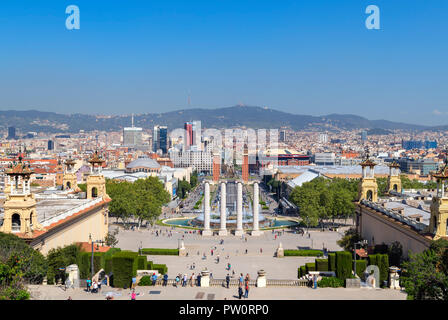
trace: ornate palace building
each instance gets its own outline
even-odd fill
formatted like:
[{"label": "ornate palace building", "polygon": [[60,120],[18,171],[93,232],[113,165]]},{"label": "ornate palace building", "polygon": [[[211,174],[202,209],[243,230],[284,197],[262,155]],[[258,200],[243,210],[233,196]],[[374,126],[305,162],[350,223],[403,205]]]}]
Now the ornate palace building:
[{"label": "ornate palace building", "polygon": [[47,254],[49,250],[78,242],[87,242],[91,240],[104,240],[108,232],[108,205],[111,200],[106,192],[105,180],[101,173],[101,165],[103,161],[96,152],[89,160],[91,167],[91,172],[87,180],[87,196],[83,198],[82,193],[75,193],[73,189],[77,188],[76,179],[71,171],[72,162],[68,159],[66,163],[67,168],[63,178],[65,191],[51,191],[35,194],[31,192],[30,178],[33,173],[29,165],[23,162],[21,157],[6,170],[8,184],[5,188],[5,193],[3,209],[0,213],[0,232],[12,233],[23,239],[34,248],[40,250],[43,254]]},{"label": "ornate palace building", "polygon": [[442,169],[432,175],[437,180],[437,190],[421,190],[413,192],[404,192],[402,189],[398,166],[395,162],[390,165],[390,173],[388,179],[388,196],[378,197],[378,188],[374,173],[375,163],[369,159],[368,154],[366,158],[361,164],[363,171],[362,177],[359,187],[359,201],[356,205],[357,228],[363,239],[365,239],[372,245],[385,243],[389,245],[397,240],[403,247],[403,256],[408,256],[409,252],[418,253],[423,251],[429,247],[432,241],[441,238],[447,238],[448,196],[445,189],[448,178],[448,161],[446,161]]}]

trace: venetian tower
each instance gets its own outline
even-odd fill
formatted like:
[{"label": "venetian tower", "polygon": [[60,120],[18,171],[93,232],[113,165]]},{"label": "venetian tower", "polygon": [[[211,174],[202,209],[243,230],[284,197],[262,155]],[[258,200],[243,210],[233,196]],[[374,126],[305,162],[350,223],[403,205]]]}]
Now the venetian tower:
[{"label": "venetian tower", "polygon": [[102,168],[102,165],[105,161],[99,157],[97,150],[88,161],[91,166],[91,170],[90,174],[87,178],[87,199],[91,199],[99,197],[104,197],[102,198],[108,197],[106,190],[106,184],[105,179],[101,172]]},{"label": "venetian tower", "polygon": [[376,165],[370,158],[369,151],[366,147],[366,154],[365,159],[361,162],[362,172],[362,176],[361,181],[358,188],[359,197],[359,201],[364,200],[372,201],[373,202],[377,202],[378,198],[378,187],[374,173],[374,168]]},{"label": "venetian tower", "polygon": [[392,191],[401,192],[402,188],[401,181],[399,173],[400,173],[400,166],[397,162],[393,161],[389,166],[388,188],[388,192]]},{"label": "venetian tower", "polygon": [[63,189],[66,190],[71,190],[69,189],[76,190],[77,188],[77,177],[75,172],[74,169],[76,163],[71,157],[65,161],[66,169],[63,176]]},{"label": "venetian tower", "polygon": [[8,177],[9,187],[9,192],[6,196],[6,200],[4,204],[4,220],[3,224],[0,228],[0,232],[9,233],[18,233],[26,235],[31,235],[34,230],[41,230],[42,228],[37,219],[36,206],[36,201],[34,196],[31,192],[30,181],[30,177],[33,172],[28,164],[23,163],[21,157],[19,157],[18,162],[13,162],[5,172]]},{"label": "venetian tower", "polygon": [[448,204],[448,197],[445,189],[448,178],[448,159],[446,159],[443,167],[436,173],[432,175],[437,181],[437,194],[432,198],[432,202],[430,208],[431,214],[430,223],[428,229],[429,232],[434,235],[433,240],[436,240],[447,235]]}]

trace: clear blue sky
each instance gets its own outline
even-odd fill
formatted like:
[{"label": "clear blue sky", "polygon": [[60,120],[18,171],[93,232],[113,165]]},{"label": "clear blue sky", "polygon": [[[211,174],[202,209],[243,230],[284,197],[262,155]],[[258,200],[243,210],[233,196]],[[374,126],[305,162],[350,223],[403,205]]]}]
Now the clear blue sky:
[{"label": "clear blue sky", "polygon": [[[215,108],[243,104],[269,107],[298,114],[322,115],[332,113],[354,113],[369,118],[428,124],[448,124],[448,0],[371,0],[247,1],[243,0],[171,1],[104,0],[40,1],[0,1],[0,109],[26,110],[31,109],[64,113],[90,113],[113,114],[159,112],[187,108],[187,97],[190,90],[192,107]],[[370,4],[378,5],[381,11],[381,30],[365,29],[365,8]],[[81,29],[69,31],[65,27],[65,8],[72,4],[79,6],[81,15]]]}]

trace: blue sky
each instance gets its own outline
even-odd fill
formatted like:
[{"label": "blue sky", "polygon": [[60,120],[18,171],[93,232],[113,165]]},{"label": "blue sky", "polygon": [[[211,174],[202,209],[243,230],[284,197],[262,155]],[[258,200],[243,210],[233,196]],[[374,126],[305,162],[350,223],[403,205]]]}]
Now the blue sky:
[{"label": "blue sky", "polygon": [[[295,1],[281,0],[275,1],[249,0],[169,1],[106,0],[37,1],[0,1],[0,109],[28,110],[33,109],[66,113],[127,114],[131,113],[162,112],[188,107],[187,96],[191,91],[191,107],[214,108],[231,106],[240,103],[267,107],[298,114],[323,115],[333,113],[353,113],[369,118],[426,124],[448,124],[448,0],[343,1],[319,0]],[[381,16],[381,30],[368,30],[365,26],[365,8],[371,4],[378,5]],[[72,4],[80,7],[81,29],[68,31],[65,26],[65,8]]]}]

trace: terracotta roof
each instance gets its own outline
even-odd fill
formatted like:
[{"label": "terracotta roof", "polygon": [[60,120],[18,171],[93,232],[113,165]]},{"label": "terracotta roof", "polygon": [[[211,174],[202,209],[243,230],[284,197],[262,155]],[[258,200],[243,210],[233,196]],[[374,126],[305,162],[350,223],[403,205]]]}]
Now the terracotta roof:
[{"label": "terracotta roof", "polygon": [[29,163],[28,165],[22,162],[22,158],[20,157],[19,156],[19,160],[17,164],[15,161],[5,170],[5,172],[8,175],[24,175],[28,176],[32,174],[33,172],[31,169]]},{"label": "terracotta roof", "polygon": [[363,167],[367,167],[366,166],[372,167],[376,166],[376,163],[375,163],[369,159],[367,159],[365,160],[359,164]]},{"label": "terracotta roof", "polygon": [[88,161],[89,163],[93,164],[97,163],[95,164],[101,164],[105,162],[105,160],[104,160],[98,155],[98,151],[95,151],[95,152],[92,156]]},{"label": "terracotta roof", "polygon": [[394,161],[387,166],[394,168],[398,168],[401,166],[396,162]]},{"label": "terracotta roof", "polygon": [[[78,242],[76,243],[80,246],[80,250],[86,252],[91,252],[92,250],[92,248],[91,243],[87,242]],[[106,252],[112,247],[107,246],[103,246],[99,244],[94,244],[93,249],[94,252]]]}]

